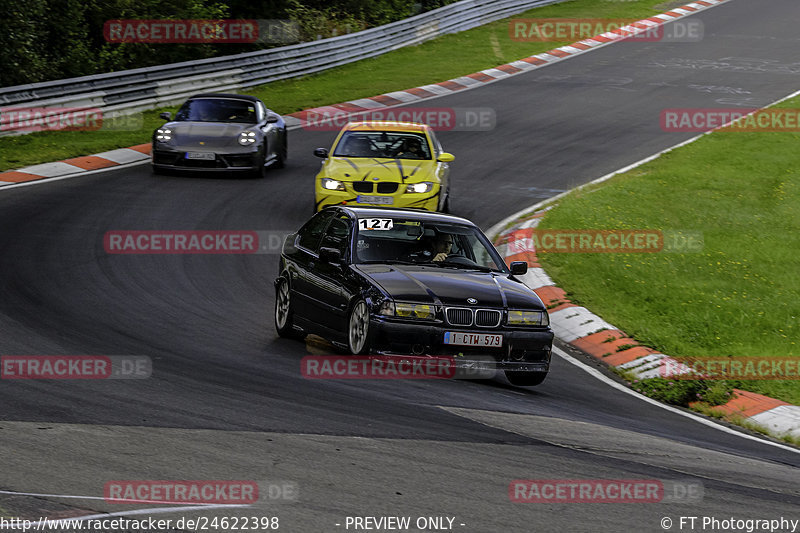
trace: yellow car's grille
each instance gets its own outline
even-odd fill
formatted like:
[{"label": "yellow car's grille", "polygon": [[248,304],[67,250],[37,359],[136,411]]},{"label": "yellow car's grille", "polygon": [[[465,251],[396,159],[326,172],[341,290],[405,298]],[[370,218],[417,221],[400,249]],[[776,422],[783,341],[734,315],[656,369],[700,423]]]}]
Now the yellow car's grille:
[{"label": "yellow car's grille", "polygon": [[359,193],[369,193],[376,192],[380,194],[394,194],[398,189],[398,182],[379,182],[375,184],[373,182],[357,181],[352,183],[352,186],[355,191]]},{"label": "yellow car's grille", "polygon": [[395,193],[398,188],[398,183],[394,182],[377,182],[377,193],[388,194]]}]

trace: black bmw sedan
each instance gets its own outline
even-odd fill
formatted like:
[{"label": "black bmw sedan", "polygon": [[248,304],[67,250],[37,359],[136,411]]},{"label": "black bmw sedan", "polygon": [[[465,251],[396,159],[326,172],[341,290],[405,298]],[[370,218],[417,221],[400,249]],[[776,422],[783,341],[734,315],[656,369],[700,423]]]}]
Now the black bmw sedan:
[{"label": "black bmw sedan", "polygon": [[286,125],[282,117],[267,108],[261,100],[252,96],[222,93],[208,93],[191,96],[180,108],[173,120],[169,112],[160,114],[167,122],[152,134],[152,168],[157,173],[170,169],[177,170],[215,172],[224,171],[250,173],[261,177],[267,167],[281,168],[286,162],[288,147]]},{"label": "black bmw sedan", "polygon": [[485,365],[488,355],[494,369],[502,370],[512,384],[525,386],[541,384],[549,370],[553,336],[545,306],[536,294],[515,277],[527,272],[526,262],[512,262],[509,268],[481,230],[468,220],[450,215],[412,210],[335,206],[320,211],[284,242],[276,286],[275,326],[280,337],[299,337],[312,332],[355,354],[454,356],[459,365]]}]

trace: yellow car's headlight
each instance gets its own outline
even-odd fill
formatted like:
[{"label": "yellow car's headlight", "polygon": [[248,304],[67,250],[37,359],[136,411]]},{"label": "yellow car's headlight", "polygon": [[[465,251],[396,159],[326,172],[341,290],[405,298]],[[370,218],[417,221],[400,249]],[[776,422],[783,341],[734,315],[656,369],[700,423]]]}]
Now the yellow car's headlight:
[{"label": "yellow car's headlight", "polygon": [[549,325],[549,317],[546,311],[533,311],[509,310],[507,323],[508,325],[527,326],[545,326]]},{"label": "yellow car's headlight", "polygon": [[323,189],[330,190],[345,191],[345,187],[343,182],[329,178],[321,178],[321,185]]},{"label": "yellow car's headlight", "polygon": [[406,187],[406,193],[425,193],[430,192],[433,188],[434,183],[430,182],[423,182],[410,184]]}]

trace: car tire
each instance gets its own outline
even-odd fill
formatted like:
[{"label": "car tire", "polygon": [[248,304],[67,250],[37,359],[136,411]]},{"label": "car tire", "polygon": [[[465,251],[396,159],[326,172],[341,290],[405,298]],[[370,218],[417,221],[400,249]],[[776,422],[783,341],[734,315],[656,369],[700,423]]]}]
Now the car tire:
[{"label": "car tire", "polygon": [[510,371],[506,370],[505,375],[508,380],[512,385],[519,386],[537,386],[544,382],[549,372]]},{"label": "car tire", "polygon": [[264,161],[262,158],[261,164],[260,164],[258,169],[254,171],[253,172],[253,177],[261,179],[266,178],[268,171],[267,167],[264,165]]},{"label": "car tire", "polygon": [[299,338],[298,333],[294,330],[293,323],[293,312],[291,304],[291,300],[289,284],[287,278],[280,278],[276,288],[275,307],[275,327],[277,332],[280,337],[289,338]]},{"label": "car tire", "polygon": [[284,133],[282,145],[280,149],[276,154],[277,158],[274,166],[277,169],[283,169],[286,165],[286,161],[288,158],[288,141],[287,134],[285,131]]},{"label": "car tire", "polygon": [[370,348],[369,343],[369,309],[366,301],[362,299],[357,299],[351,309],[348,322],[347,338],[349,352],[354,355],[359,355],[368,353]]}]

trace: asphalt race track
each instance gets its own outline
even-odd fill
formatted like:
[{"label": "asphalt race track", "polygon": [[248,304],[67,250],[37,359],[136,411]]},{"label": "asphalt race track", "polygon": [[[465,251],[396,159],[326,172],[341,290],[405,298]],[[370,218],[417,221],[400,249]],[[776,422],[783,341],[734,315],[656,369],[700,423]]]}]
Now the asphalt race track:
[{"label": "asphalt race track", "polygon": [[[300,358],[310,353],[333,353],[325,345],[278,339],[272,326],[277,255],[108,255],[102,237],[109,230],[237,230],[294,231],[310,216],[313,203],[313,178],[320,163],[311,150],[331,145],[333,132],[291,131],[289,165],[263,180],[153,175],[144,165],[0,192],[0,354],[41,355],[148,355],[153,361],[153,377],[143,380],[0,382],[0,516],[62,517],[157,508],[157,504],[121,505],[103,501],[103,487],[109,480],[287,480],[300,489],[296,501],[261,501],[251,508],[175,510],[157,516],[278,516],[284,533],[346,531],[347,516],[452,517],[454,532],[600,531],[663,531],[662,518],[669,517],[678,532],[680,516],[752,519],[800,519],[800,453],[715,429],[621,393],[557,356],[549,379],[539,388],[515,388],[499,377],[492,381],[343,381],[303,379]],[[619,43],[522,75],[424,103],[424,107],[493,107],[498,118],[494,130],[441,132],[443,148],[453,153],[453,211],[487,228],[513,212],[636,161],[696,135],[661,131],[658,114],[665,108],[764,106],[799,89],[798,0],[734,0],[696,15],[705,25],[705,39],[694,43]],[[515,479],[650,479],[703,483],[703,497],[691,502],[632,504],[573,504],[511,503],[507,488]]]}]

